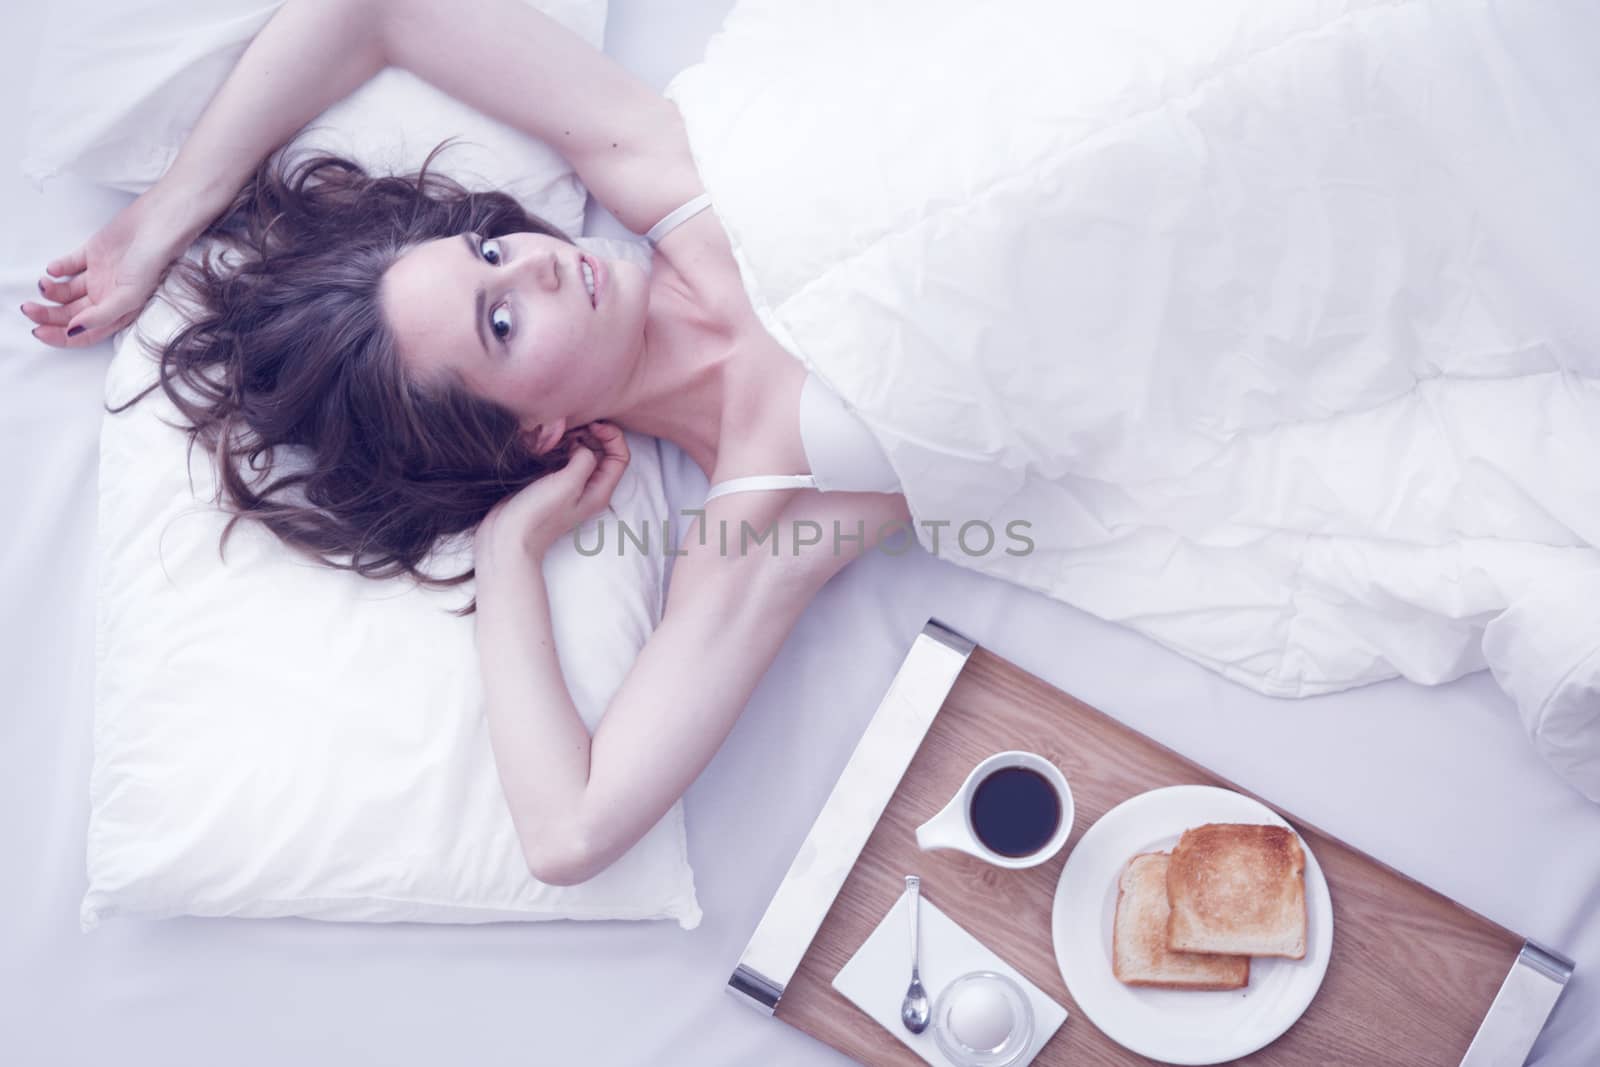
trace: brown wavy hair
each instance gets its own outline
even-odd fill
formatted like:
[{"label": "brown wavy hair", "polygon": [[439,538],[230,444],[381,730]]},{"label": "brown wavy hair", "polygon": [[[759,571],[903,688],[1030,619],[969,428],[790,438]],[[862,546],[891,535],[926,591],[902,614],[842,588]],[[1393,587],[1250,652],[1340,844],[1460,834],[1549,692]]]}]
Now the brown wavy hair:
[{"label": "brown wavy hair", "polygon": [[[231,514],[218,547],[221,554],[236,523],[247,517],[261,521],[286,543],[323,564],[378,579],[408,574],[423,585],[448,588],[473,578],[473,568],[444,579],[425,574],[419,567],[441,538],[473,530],[497,501],[564,464],[568,445],[585,431],[579,426],[543,456],[529,451],[514,412],[449,380],[427,385],[407,372],[379,306],[379,283],[388,267],[416,243],[472,231],[487,237],[530,231],[572,240],[501,191],[474,192],[430,168],[449,140],[436,145],[415,174],[375,176],[348,159],[318,152],[291,162],[289,145],[267,159],[200,239],[213,241],[205,254],[176,261],[171,272],[185,301],[185,324],[160,347],[158,380],[111,413],[123,411],[160,386],[188,423],[189,449],[202,442],[213,457],[219,482],[215,502]],[[455,615],[474,613],[475,598]]]}]

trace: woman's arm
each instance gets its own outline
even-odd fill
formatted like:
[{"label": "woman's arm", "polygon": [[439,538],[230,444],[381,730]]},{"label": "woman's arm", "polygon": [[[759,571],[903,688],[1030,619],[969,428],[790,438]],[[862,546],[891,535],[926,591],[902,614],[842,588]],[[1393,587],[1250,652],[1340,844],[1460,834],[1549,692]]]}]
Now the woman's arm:
[{"label": "woman's arm", "polygon": [[720,556],[714,537],[703,548],[692,530],[677,560],[664,617],[612,699],[592,739],[574,707],[557,659],[539,550],[504,542],[479,554],[477,636],[492,744],[499,773],[530,871],[540,881],[561,886],[586,881],[618,859],[661,819],[715,755],[803,610],[821,585],[844,562],[806,566],[760,554]]},{"label": "woman's arm", "polygon": [[188,205],[195,234],[215,217],[261,161],[310,121],[391,64],[406,69],[471,106],[550,144],[571,162],[586,186],[628,227],[640,233],[700,189],[677,109],[575,34],[521,0],[478,0],[458,5],[426,0],[288,0],[257,35],[201,116],[163,181],[172,200]]},{"label": "woman's arm", "polygon": [[[664,617],[618,688],[592,738],[573,705],[556,653],[541,560],[549,545],[606,505],[630,458],[622,430],[598,421],[589,426],[597,447],[578,446],[563,467],[496,504],[475,533],[477,636],[494,757],[529,868],[536,878],[555,885],[583,882],[614,862],[655,825],[712,759],[806,605],[832,576],[912,518],[903,496],[844,493],[836,503],[819,494],[799,494],[787,501],[781,519],[759,519],[741,498],[715,505],[718,536],[702,535],[708,515],[702,513],[679,547]],[[750,522],[751,548],[739,552],[745,521]]]},{"label": "woman's arm", "polygon": [[192,240],[220,214],[264,158],[324,110],[346,97],[379,73],[388,62],[381,28],[389,5],[379,0],[287,0],[257,34],[202,113],[171,166],[151,192],[175,215],[182,214],[181,225]]},{"label": "woman's arm", "polygon": [[628,228],[641,234],[674,208],[703,191],[678,108],[574,33],[521,0],[475,0],[457,5],[428,0],[403,0],[385,9],[387,61],[411,72],[476,109],[549,144],[571,163],[588,190]]},{"label": "woman's arm", "polygon": [[258,34],[201,115],[166,175],[78,248],[47,263],[39,292],[54,304],[24,302],[21,311],[36,324],[32,334],[42,342],[61,347],[82,347],[98,343],[135,319],[157,289],[167,269],[222,212],[265,156],[312,118],[375,75],[385,63],[382,37],[371,28],[383,5],[374,0],[294,0],[281,8]]},{"label": "woman's arm", "polygon": [[672,209],[701,191],[677,109],[570,31],[520,0],[477,0],[457,7],[428,0],[288,0],[258,33],[202,114],[164,177],[83,246],[48,263],[39,290],[53,305],[29,302],[22,307],[40,341],[65,348],[97,343],[137,317],[170,264],[221,214],[261,161],[306,124],[391,64],[403,67],[475,107],[540,139],[562,152],[591,191],[627,226],[642,233]]}]

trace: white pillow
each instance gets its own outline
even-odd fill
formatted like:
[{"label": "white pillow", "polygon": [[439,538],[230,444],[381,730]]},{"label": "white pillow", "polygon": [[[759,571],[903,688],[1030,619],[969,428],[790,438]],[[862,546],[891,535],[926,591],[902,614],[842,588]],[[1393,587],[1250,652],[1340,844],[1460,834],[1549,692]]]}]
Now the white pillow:
[{"label": "white pillow", "polygon": [[[560,918],[671,918],[691,929],[701,920],[687,854],[681,801],[619,862],[580,887],[545,887],[528,875],[497,776],[483,718],[473,620],[447,614],[473,595],[470,584],[438,592],[398,579],[380,583],[309,563],[252,521],[238,524],[222,563],[217,549],[225,516],[210,504],[215,482],[209,458],[199,450],[187,461],[181,418],[159,389],[102,426],[97,550],[96,715],[84,929],[112,916],[233,915],[460,922]],[[252,0],[82,3],[59,14],[41,48],[43,56],[27,170],[37,179],[65,171],[137,193],[158,178],[231,65],[278,4]],[[449,151],[439,167],[468,186],[510,189],[535,213],[572,234],[581,228],[584,193],[561,158],[539,143],[484,118],[399,71],[388,71],[324,115],[318,136],[298,143],[340,146],[370,168],[412,170],[439,138],[465,132],[477,146]],[[580,556],[567,538],[550,551],[544,566],[559,656],[572,698],[591,731],[661,617],[665,562],[659,554]],[[631,461],[604,519],[659,525],[668,516],[657,441],[628,433]],[[115,407],[156,376],[137,338],[165,339],[181,321],[173,307],[157,300],[118,342],[105,393]],[[604,0],[537,3],[597,45],[606,15]],[[470,537],[462,537],[423,567],[438,576],[459,573],[470,561]],[[582,240],[606,255],[649,258],[640,244]]]},{"label": "white pillow", "polygon": [[[674,919],[692,929],[701,918],[688,859],[681,801],[618,862],[582,886],[546,887],[528,874],[494,764],[484,716],[472,618],[447,613],[468,603],[473,585],[432,591],[401,578],[380,582],[311,563],[248,519],[235,528],[223,563],[217,550],[226,516],[210,503],[215,484],[210,456],[197,446],[187,466],[180,414],[159,388],[126,411],[105,417],[100,448],[95,740],[83,929],[112,916],[299,916],[336,920],[474,922],[520,919]],[[572,538],[562,538],[544,563],[560,663],[574,702],[591,731],[663,614],[664,559],[659,552],[579,554]],[[580,530],[584,546],[596,545],[600,521],[660,530],[668,515],[657,440],[629,432],[631,461],[606,512]],[[170,303],[157,299],[120,339],[107,379],[106,402],[117,407],[156,377],[137,335],[165,339],[183,320]],[[439,577],[458,573],[470,563],[470,534],[443,546],[422,569]],[[603,251],[626,254],[619,241]]]},{"label": "white pillow", "polygon": [[[32,90],[23,172],[37,184],[64,173],[136,194],[145,191],[164,174],[204,108],[254,36],[281,5],[281,0],[68,0],[53,5]],[[567,162],[552,149],[472,110],[406,72],[390,68],[320,116],[297,144],[338,150],[371,168],[387,171],[415,168],[432,146],[449,135],[462,135],[463,143],[443,154],[438,166],[470,188],[502,188],[569,235],[581,232],[586,194]],[[607,0],[528,0],[594,46],[602,46]]]}]

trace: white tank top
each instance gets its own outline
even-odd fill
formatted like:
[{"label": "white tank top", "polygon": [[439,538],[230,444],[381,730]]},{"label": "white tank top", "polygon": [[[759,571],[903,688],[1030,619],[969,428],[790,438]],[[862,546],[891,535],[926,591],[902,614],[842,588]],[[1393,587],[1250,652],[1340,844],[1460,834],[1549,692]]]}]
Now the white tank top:
[{"label": "white tank top", "polygon": [[[706,500],[734,492],[790,488],[814,488],[820,491],[837,491],[899,493],[899,479],[872,432],[819,378],[808,372],[802,389],[799,416],[802,441],[811,474],[744,476],[725,480],[710,487]],[[701,193],[667,215],[647,231],[646,239],[653,248],[671,231],[710,205],[709,194]]]},{"label": "white tank top", "polygon": [[727,493],[786,488],[812,488],[822,491],[900,493],[899,479],[882,448],[868,427],[815,375],[808,373],[801,394],[799,421],[803,445],[811,475],[749,475],[725,480],[710,487],[706,501]]}]

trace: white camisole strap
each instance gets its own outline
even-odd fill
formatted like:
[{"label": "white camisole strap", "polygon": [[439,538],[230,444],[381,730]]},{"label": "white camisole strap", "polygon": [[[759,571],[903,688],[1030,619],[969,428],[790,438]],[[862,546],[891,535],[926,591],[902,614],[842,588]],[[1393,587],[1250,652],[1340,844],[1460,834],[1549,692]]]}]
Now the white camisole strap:
[{"label": "white camisole strap", "polygon": [[652,247],[659,243],[668,233],[710,205],[711,201],[708,193],[701,193],[670,212],[649,229],[645,236]]},{"label": "white camisole strap", "polygon": [[816,488],[816,481],[814,475],[756,475],[727,479],[710,488],[705,498],[707,502],[716,497],[728,493],[758,490],[798,488]]}]

